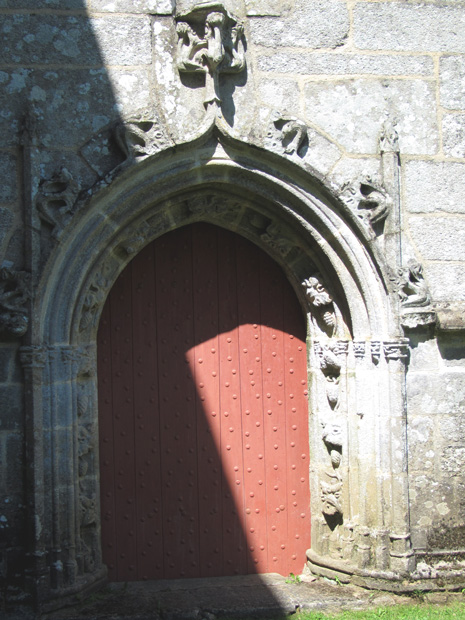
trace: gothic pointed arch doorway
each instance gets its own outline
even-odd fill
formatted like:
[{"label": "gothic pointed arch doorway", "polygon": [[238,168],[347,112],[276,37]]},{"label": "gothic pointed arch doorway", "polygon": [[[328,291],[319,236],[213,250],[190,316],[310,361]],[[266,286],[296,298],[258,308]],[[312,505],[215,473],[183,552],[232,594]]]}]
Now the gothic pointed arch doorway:
[{"label": "gothic pointed arch doorway", "polygon": [[144,248],[119,276],[104,306],[98,334],[98,354],[102,545],[103,557],[113,581],[278,572],[285,575],[302,571],[310,541],[309,454],[305,320],[296,297],[281,269],[267,254],[242,237],[213,225],[198,223],[167,233]]}]

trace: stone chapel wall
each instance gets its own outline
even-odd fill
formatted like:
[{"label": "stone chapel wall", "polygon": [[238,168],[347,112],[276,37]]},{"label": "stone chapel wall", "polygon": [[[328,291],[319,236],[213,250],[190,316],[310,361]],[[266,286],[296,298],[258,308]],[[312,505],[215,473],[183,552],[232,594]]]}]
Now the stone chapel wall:
[{"label": "stone chapel wall", "polygon": [[[275,149],[273,127],[293,119],[307,127],[307,139],[297,146],[298,156],[338,195],[355,180],[381,178],[379,140],[382,125],[387,119],[399,133],[401,176],[401,253],[404,266],[410,261],[419,262],[439,322],[419,329],[405,328],[411,345],[407,387],[408,436],[412,541],[418,560],[432,566],[442,559],[453,563],[465,557],[465,291],[465,1],[441,0],[246,0],[245,11],[240,2],[234,3],[242,13],[247,45],[247,71],[224,82],[224,116],[238,136],[254,133]],[[109,141],[93,139],[109,125],[153,108],[174,139],[198,128],[204,116],[202,84],[193,77],[180,78],[175,62],[177,39],[171,0],[5,0],[0,3],[0,31],[2,50],[0,60],[0,320],[5,331],[0,346],[0,577],[21,580],[24,547],[25,481],[28,475],[24,439],[30,429],[25,414],[19,346],[24,333],[19,315],[27,311],[27,286],[17,274],[29,273],[32,260],[45,262],[47,255],[35,252],[27,230],[36,228],[44,246],[61,235],[74,199],[125,158]],[[38,206],[35,218],[27,222],[28,204]],[[19,324],[12,325],[12,311]]]}]

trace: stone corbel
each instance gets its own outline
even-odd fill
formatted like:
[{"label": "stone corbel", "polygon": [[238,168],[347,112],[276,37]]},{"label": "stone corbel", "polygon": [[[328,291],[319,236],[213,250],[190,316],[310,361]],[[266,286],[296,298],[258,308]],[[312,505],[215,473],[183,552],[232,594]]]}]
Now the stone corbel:
[{"label": "stone corbel", "polygon": [[0,330],[5,334],[16,337],[22,336],[26,333],[29,323],[29,310],[28,306],[31,299],[31,293],[32,279],[30,274],[22,271],[15,271],[5,267],[0,269]]}]

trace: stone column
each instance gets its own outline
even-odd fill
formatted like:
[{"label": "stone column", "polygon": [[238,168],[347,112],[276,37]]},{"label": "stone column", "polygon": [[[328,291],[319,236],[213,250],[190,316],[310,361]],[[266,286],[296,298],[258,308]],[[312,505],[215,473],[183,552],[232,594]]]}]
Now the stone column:
[{"label": "stone column", "polygon": [[20,348],[20,357],[24,372],[25,427],[26,459],[27,466],[26,473],[27,517],[27,549],[26,588],[32,595],[33,603],[36,608],[40,607],[41,602],[49,599],[50,583],[50,577],[47,560],[48,534],[46,523],[44,463],[44,454],[43,393],[43,376],[47,358],[47,353],[44,347],[31,345]]},{"label": "stone column", "polygon": [[406,366],[408,359],[408,339],[401,339],[396,341],[384,342],[383,347],[385,356],[387,361],[389,378],[390,414],[390,491],[391,518],[390,523],[390,569],[403,575],[415,569],[415,558],[411,547],[410,532],[409,498],[407,458],[407,428],[406,405]]}]

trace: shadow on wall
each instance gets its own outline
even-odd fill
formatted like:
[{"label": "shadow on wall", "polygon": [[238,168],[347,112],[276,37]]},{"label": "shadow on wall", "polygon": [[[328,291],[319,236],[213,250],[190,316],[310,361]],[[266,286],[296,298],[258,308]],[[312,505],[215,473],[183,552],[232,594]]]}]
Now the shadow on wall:
[{"label": "shadow on wall", "polygon": [[[0,96],[0,135],[4,137],[0,147],[0,155],[13,172],[7,177],[21,180],[24,190],[14,187],[8,195],[8,203],[0,206],[0,216],[8,225],[3,241],[2,264],[17,270],[39,269],[58,240],[57,213],[66,215],[67,196],[55,196],[39,213],[36,195],[39,187],[51,182],[50,192],[60,194],[64,181],[72,180],[75,193],[96,183],[102,173],[94,163],[104,160],[113,147],[89,154],[81,149],[94,134],[116,124],[137,110],[153,108],[154,77],[151,42],[152,23],[170,17],[128,12],[128,3],[118,3],[118,14],[113,14],[112,3],[95,1],[93,5],[99,12],[90,20],[82,0],[46,0],[39,9],[36,0],[6,0],[0,14],[4,35],[0,73],[3,86]],[[1,541],[3,550],[2,568],[4,581],[11,586],[23,584],[28,555],[33,556],[39,546],[44,549],[45,574],[53,572],[55,545],[52,539],[55,523],[68,523],[70,507],[51,498],[45,481],[37,480],[37,470],[23,465],[20,448],[8,462],[9,489],[1,489],[0,503],[8,505],[7,522],[13,524]],[[15,373],[19,413],[9,406],[9,420],[2,419],[1,441],[16,446],[26,443],[26,452],[30,455],[33,442],[32,430],[28,435],[22,403],[20,373]],[[53,452],[53,424],[44,410],[44,453],[57,462],[59,455]],[[37,490],[44,482],[43,515],[39,542],[36,535],[37,516],[34,511],[37,500]],[[203,554],[215,553],[214,538],[206,535],[196,543]],[[51,583],[56,592],[73,582],[71,576],[56,574]],[[246,537],[231,506],[235,535],[244,550]],[[32,220],[37,227],[40,249],[34,247],[26,232]],[[224,489],[227,484],[218,456],[214,457],[217,478]],[[172,554],[179,556],[181,541],[174,524],[176,534],[172,544]],[[237,566],[246,567],[244,572],[255,572],[245,553]],[[78,573],[84,576],[96,567],[78,563]],[[209,434],[205,422],[198,416],[198,432]],[[215,455],[215,449],[211,437],[206,439],[209,455]],[[24,134],[24,118],[28,114],[30,121]],[[201,409],[199,399],[195,396],[196,408]],[[25,515],[20,506],[30,506]],[[128,543],[128,554],[136,552]],[[89,525],[81,522],[81,530]],[[109,131],[109,141],[114,139]]]}]

